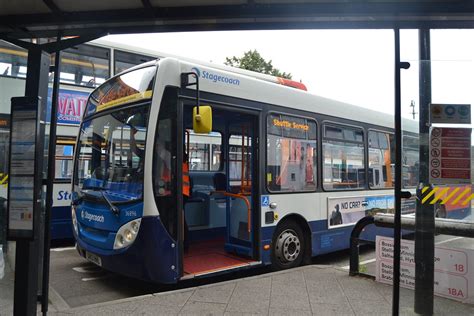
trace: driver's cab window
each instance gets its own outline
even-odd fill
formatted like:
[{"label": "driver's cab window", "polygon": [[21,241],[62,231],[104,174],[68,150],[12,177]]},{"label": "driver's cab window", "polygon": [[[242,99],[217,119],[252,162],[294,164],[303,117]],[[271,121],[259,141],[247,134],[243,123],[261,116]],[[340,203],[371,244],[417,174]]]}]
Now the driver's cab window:
[{"label": "driver's cab window", "polygon": [[222,137],[221,133],[214,131],[208,134],[197,134],[190,130],[185,130],[185,149],[188,155],[189,171],[218,171],[222,169],[221,161],[222,149]]},{"label": "driver's cab window", "polygon": [[251,168],[252,137],[247,135],[238,135],[234,134],[229,137],[229,176],[230,186],[233,188],[240,188],[240,191],[250,190],[252,177]]}]

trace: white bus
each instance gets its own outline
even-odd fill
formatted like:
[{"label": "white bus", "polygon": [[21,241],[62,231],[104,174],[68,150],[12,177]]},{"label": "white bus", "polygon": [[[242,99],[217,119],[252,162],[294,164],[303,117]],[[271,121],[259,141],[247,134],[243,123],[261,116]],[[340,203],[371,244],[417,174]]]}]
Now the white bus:
[{"label": "white bus", "polygon": [[[230,67],[165,58],[158,61],[143,64],[107,81],[93,92],[88,101],[77,144],[73,182],[73,223],[78,252],[84,257],[107,270],[150,281],[166,283],[269,264],[278,269],[295,267],[313,256],[348,248],[351,229],[360,218],[376,212],[394,212],[393,184],[394,145],[393,116],[316,96],[295,87],[304,88],[301,84]],[[212,110],[212,130],[206,135],[193,130],[193,109],[197,103],[197,94],[201,105],[208,105]],[[418,147],[408,147],[403,150],[406,165],[405,186],[418,185],[415,159]],[[188,157],[191,195],[183,197],[183,162]],[[417,122],[406,121],[407,137],[417,138]],[[199,79],[199,95],[195,86],[188,85],[193,81],[191,72]],[[209,123],[202,111],[203,123]]]}]

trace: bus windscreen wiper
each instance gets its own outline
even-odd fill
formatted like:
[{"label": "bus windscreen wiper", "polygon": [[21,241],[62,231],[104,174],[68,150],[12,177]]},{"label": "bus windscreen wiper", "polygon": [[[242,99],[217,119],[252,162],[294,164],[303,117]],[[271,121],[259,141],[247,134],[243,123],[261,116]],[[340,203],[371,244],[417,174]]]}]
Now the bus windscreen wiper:
[{"label": "bus windscreen wiper", "polygon": [[109,205],[110,209],[113,213],[115,215],[119,215],[120,211],[120,209],[116,206],[108,199],[103,190],[100,191],[103,198],[107,203]]}]

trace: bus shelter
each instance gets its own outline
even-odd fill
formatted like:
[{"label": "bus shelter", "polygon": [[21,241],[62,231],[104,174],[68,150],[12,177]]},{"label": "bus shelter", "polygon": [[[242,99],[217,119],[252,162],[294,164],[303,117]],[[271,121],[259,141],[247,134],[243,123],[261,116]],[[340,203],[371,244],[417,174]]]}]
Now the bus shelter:
[{"label": "bus shelter", "polygon": [[[435,208],[432,199],[447,199],[452,192],[436,186],[445,171],[435,160],[431,152],[436,138],[428,123],[434,114],[459,112],[460,104],[439,104],[437,109],[432,103],[431,78],[430,29],[474,28],[474,6],[471,1],[373,1],[369,3],[357,1],[304,1],[297,3],[274,1],[240,1],[230,4],[224,1],[195,1],[191,6],[186,2],[166,2],[147,0],[130,2],[110,1],[73,3],[61,0],[45,0],[40,2],[32,1],[10,2],[1,4],[0,39],[27,50],[25,95],[12,101],[14,107],[31,115],[28,119],[37,132],[28,140],[36,153],[31,162],[36,165],[29,178],[33,188],[31,202],[33,206],[27,217],[27,226],[13,226],[11,221],[6,234],[0,229],[0,243],[8,238],[16,241],[15,314],[34,314],[38,295],[43,304],[43,312],[47,312],[49,251],[49,226],[52,203],[52,180],[55,176],[56,130],[57,117],[55,106],[47,110],[48,76],[54,72],[53,105],[58,97],[61,51],[108,34],[220,30],[305,29],[372,29],[385,28],[394,30],[394,60],[395,148],[393,169],[395,176],[394,187],[395,229],[393,279],[393,313],[398,314],[400,275],[400,251],[402,200],[415,193],[404,189],[404,182],[412,180],[403,177],[407,163],[403,159],[401,143],[403,139],[401,113],[402,76],[412,65],[400,58],[400,29],[419,29],[419,122],[420,142],[417,146],[420,156],[417,168],[419,188],[416,216],[417,222],[415,233],[416,261],[424,263],[417,266],[415,312],[433,314],[434,242],[434,220]],[[458,179],[468,175],[456,171]],[[16,115],[6,119],[13,120],[23,116]],[[471,185],[470,175],[468,180],[460,183]],[[443,192],[447,197],[436,195],[437,191]],[[439,119],[438,124],[450,123]],[[4,209],[3,228],[6,223]],[[50,63],[54,54],[54,66]],[[49,126],[42,123],[49,120]]]}]

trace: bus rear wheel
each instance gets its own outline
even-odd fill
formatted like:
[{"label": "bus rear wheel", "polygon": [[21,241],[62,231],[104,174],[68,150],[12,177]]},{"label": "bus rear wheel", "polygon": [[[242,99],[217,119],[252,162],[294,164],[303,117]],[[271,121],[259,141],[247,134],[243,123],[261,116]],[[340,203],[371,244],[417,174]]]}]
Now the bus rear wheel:
[{"label": "bus rear wheel", "polygon": [[299,266],[302,263],[304,255],[305,243],[303,232],[299,225],[293,221],[289,220],[278,225],[273,237],[272,248],[272,268],[275,270],[280,270],[287,269]]}]

